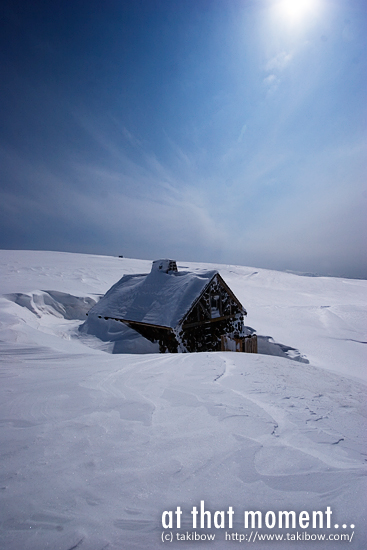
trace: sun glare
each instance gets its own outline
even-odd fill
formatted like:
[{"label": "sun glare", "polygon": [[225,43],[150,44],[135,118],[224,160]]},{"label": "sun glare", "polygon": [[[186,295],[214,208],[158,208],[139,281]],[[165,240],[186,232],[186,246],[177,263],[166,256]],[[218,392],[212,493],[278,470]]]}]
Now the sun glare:
[{"label": "sun glare", "polygon": [[292,22],[296,22],[301,20],[309,14],[313,12],[316,8],[317,0],[280,0],[278,7],[281,14]]}]

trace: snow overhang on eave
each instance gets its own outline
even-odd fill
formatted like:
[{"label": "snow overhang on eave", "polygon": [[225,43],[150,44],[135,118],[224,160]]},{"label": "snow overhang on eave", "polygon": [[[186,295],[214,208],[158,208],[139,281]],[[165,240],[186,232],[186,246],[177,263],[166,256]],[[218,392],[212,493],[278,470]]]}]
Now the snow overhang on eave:
[{"label": "snow overhang on eave", "polygon": [[114,317],[98,315],[98,318],[106,320],[112,320],[124,323],[132,327],[135,325],[144,326],[154,328],[161,329],[169,331],[173,331],[174,329],[173,328],[168,326],[158,325],[150,323],[125,319]]}]

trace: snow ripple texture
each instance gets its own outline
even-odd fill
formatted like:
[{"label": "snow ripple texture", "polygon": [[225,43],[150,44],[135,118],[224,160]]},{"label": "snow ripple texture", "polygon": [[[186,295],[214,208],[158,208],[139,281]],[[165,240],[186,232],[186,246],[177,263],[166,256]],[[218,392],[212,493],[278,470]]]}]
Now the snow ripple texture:
[{"label": "snow ripple texture", "polygon": [[[365,357],[366,282],[306,277],[242,267],[216,266],[248,310],[252,326],[308,356],[309,364],[269,355],[225,353],[179,354],[111,354],[85,343],[77,330],[82,321],[74,313],[95,302],[123,273],[142,272],[148,268],[143,261],[61,253],[1,251],[0,256],[1,281],[0,316],[0,548],[13,550],[74,549],[83,550],[161,548],[161,512],[183,507],[183,528],[191,530],[190,510],[204,500],[210,510],[235,509],[235,530],[243,531],[243,510],[332,510],[334,523],[355,524],[355,535],[348,549],[366,548],[366,468]],[[218,529],[210,548],[225,548],[223,531]],[[323,548],[325,543],[299,542],[297,548]],[[55,316],[53,300],[66,309]],[[289,543],[277,543],[277,549],[289,548]],[[190,263],[190,269],[206,267]],[[258,549],[270,547],[259,542]]]}]

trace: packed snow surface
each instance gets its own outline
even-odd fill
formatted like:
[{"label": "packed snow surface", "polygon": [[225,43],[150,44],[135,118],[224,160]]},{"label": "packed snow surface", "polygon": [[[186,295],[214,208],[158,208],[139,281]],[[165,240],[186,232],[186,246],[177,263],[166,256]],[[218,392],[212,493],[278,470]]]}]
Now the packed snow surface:
[{"label": "packed snow surface", "polygon": [[[297,351],[309,360],[309,364],[271,355],[222,352],[194,354],[110,354],[109,344],[79,330],[87,312],[121,276],[150,272],[151,261],[39,251],[0,251],[0,427],[0,548],[15,550],[74,549],[87,550],[156,549],[168,544],[176,548],[231,548],[239,543],[226,539],[226,535],[256,536],[258,549],[321,548],[366,549],[366,415],[365,411],[366,369],[367,281],[303,276],[239,266],[178,263],[179,271],[218,270],[248,312],[247,321],[260,335]],[[324,527],[244,528],[245,510],[267,512],[291,511],[324,513]],[[225,518],[225,527],[193,528],[193,506],[199,510],[202,500],[213,518]],[[335,536],[335,542],[308,540],[263,542],[258,535],[273,534]],[[178,541],[176,535],[189,536],[216,535],[212,542]],[[173,527],[165,529],[161,521],[163,512],[172,512]],[[325,525],[327,506],[332,512],[330,528]],[[180,529],[176,525],[178,505],[182,512]],[[228,525],[230,506],[233,511],[233,528]],[[162,542],[162,536],[172,534],[173,542]],[[341,542],[341,535],[352,537],[352,542]]]}]

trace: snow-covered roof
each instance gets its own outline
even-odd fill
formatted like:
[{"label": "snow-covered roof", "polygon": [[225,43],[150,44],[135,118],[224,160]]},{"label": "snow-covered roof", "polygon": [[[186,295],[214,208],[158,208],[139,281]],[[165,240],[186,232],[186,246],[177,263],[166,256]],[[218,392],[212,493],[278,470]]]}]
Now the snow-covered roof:
[{"label": "snow-covered roof", "polygon": [[[152,271],[148,274],[124,275],[88,313],[94,315],[144,323],[165,327],[175,328],[187,313],[206,287],[217,273],[215,270],[194,272],[169,270],[159,269],[159,264],[154,261]],[[164,260],[158,262],[169,262]]]}]

